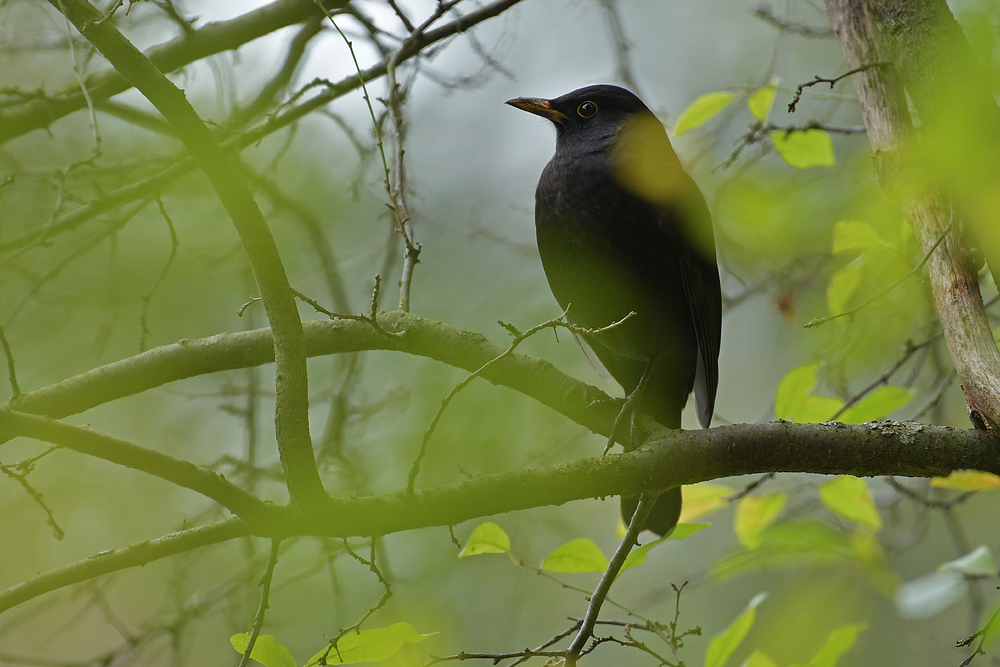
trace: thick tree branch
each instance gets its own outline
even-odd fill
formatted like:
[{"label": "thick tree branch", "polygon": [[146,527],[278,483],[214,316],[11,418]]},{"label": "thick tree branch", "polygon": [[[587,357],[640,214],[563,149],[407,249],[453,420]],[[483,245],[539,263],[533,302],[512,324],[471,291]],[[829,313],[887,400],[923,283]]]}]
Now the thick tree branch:
[{"label": "thick tree branch", "polygon": [[[20,395],[8,404],[14,410],[57,418],[79,413],[98,405],[188,377],[270,363],[274,361],[273,342],[269,328],[251,331],[225,334],[163,346],[87,372],[54,385]],[[356,320],[308,321],[303,324],[307,356],[315,356],[371,350],[392,350],[428,357],[471,372],[503,354],[506,348],[490,341],[480,334],[398,311],[377,315],[380,326],[394,335],[386,336],[367,323]],[[596,432],[606,435],[618,408],[601,390],[564,375],[548,362],[514,352],[482,373],[482,377],[495,384],[507,386],[535,399]]]},{"label": "thick tree branch", "polygon": [[[1000,435],[1000,357],[985,313],[978,280],[955,222],[956,211],[951,201],[936,188],[914,177],[911,161],[914,155],[913,133],[902,85],[894,68],[875,67],[854,73],[853,79],[876,162],[876,172],[880,185],[892,196],[897,198],[924,252],[931,254],[927,264],[936,308],[955,368],[960,378],[974,423],[985,426],[995,435]],[[888,60],[882,52],[879,35],[865,0],[826,0],[827,11],[851,69]],[[914,31],[913,39],[923,38],[926,32]],[[932,248],[942,236],[945,240],[931,253]]]},{"label": "thick tree branch", "polygon": [[451,526],[470,519],[546,505],[557,505],[580,499],[639,494],[724,477],[780,471],[871,476],[886,475],[924,477],[945,475],[955,469],[976,469],[1000,474],[999,444],[982,431],[953,429],[908,422],[884,422],[860,425],[770,423],[727,426],[695,431],[671,431],[658,427],[644,446],[629,453],[594,457],[560,465],[485,476],[449,486],[375,496],[329,499],[312,506],[270,506],[262,519],[251,525],[238,519],[204,528],[210,539],[184,547],[174,536],[98,556],[0,592],[0,611],[48,591],[110,572],[141,564],[207,543],[214,543],[249,533],[273,539],[304,535],[343,537],[368,537],[432,526]]},{"label": "thick tree branch", "polygon": [[[272,3],[229,20],[211,23],[147,50],[144,55],[161,71],[167,73],[175,71],[193,62],[212,55],[237,48],[262,36],[320,13],[313,0],[277,0]],[[57,120],[86,106],[86,101],[80,87],[75,83],[60,93],[46,98],[32,100],[5,113],[0,113],[0,143],[47,126]],[[114,68],[85,77],[84,83],[91,98],[96,101],[107,99],[130,88],[131,84]],[[331,3],[340,6],[346,3],[342,0]]]},{"label": "thick tree branch", "polygon": [[235,225],[246,253],[274,332],[277,383],[275,421],[279,452],[292,501],[313,501],[325,495],[315,463],[308,424],[308,391],[304,339],[295,301],[273,239],[264,219],[233,161],[221,148],[181,91],[120,33],[111,21],[101,21],[103,14],[86,0],[50,0],[128,81],[144,95],[176,130],[180,138],[208,178]]}]

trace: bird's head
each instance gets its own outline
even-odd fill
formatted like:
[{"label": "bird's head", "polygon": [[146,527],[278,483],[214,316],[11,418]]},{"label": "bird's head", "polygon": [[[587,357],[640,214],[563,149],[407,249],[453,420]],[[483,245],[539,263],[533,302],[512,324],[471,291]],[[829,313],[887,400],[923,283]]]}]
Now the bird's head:
[{"label": "bird's head", "polygon": [[533,98],[518,98],[507,100],[507,104],[550,120],[556,126],[559,145],[565,142],[596,141],[603,144],[612,141],[630,121],[640,117],[655,118],[643,102],[631,92],[621,87],[610,85],[594,85],[579,89],[553,99]]},{"label": "bird's head", "polygon": [[507,104],[550,120],[557,129],[556,155],[566,156],[597,152],[607,155],[617,180],[626,188],[646,201],[667,207],[698,190],[684,171],[659,120],[638,97],[626,89],[612,85],[594,85],[579,89],[553,99],[519,98],[508,100]]}]

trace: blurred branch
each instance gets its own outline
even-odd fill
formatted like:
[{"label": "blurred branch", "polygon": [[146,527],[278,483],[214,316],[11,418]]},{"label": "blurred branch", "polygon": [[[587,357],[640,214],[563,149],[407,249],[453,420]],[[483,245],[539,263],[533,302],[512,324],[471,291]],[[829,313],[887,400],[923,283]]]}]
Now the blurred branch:
[{"label": "blurred branch", "polygon": [[626,34],[622,23],[617,0],[597,0],[604,10],[607,17],[607,22],[614,46],[617,68],[616,76],[623,84],[637,95],[641,94],[638,83],[633,74],[630,57],[631,43]]},{"label": "blurred branch", "polygon": [[[106,194],[74,211],[55,220],[41,232],[33,231],[8,240],[0,240],[0,252],[12,251],[71,230],[90,219],[124,203],[159,193],[171,183],[196,168],[197,164],[192,158],[177,157],[177,163],[147,180],[127,186]],[[239,151],[256,144],[269,135],[295,122],[306,115],[355,90],[360,86],[359,80],[369,82],[385,74],[389,59],[385,59],[379,63],[362,71],[360,75],[349,75],[336,83],[314,82],[305,88],[311,88],[323,83],[325,88],[313,98],[275,113],[259,126],[223,142],[222,146],[231,151]],[[465,31],[481,22],[498,15],[521,0],[499,0],[439,27],[424,33],[400,54],[397,64],[416,56],[427,46]],[[0,123],[0,142],[3,136],[4,123]],[[292,0],[279,0],[275,4],[290,2]]]},{"label": "blurred branch", "polygon": [[254,99],[244,107],[234,109],[226,123],[227,128],[240,128],[263,113],[274,104],[279,95],[290,83],[304,55],[309,42],[321,32],[322,20],[322,15],[318,14],[305,21],[303,25],[288,47],[285,59],[280,69],[270,80],[263,84]]},{"label": "blurred branch", "polygon": [[286,481],[292,502],[320,498],[326,495],[315,463],[309,431],[307,374],[303,335],[296,304],[272,235],[246,185],[233,167],[231,157],[223,151],[183,93],[118,31],[114,24],[100,21],[101,12],[85,0],[50,0],[77,28],[157,109],[171,124],[212,185],[236,228],[251,266],[273,330],[277,375],[275,422],[279,454],[286,474]]},{"label": "blurred branch", "polygon": [[769,5],[761,5],[752,12],[754,16],[776,27],[780,30],[794,33],[809,37],[830,37],[834,35],[832,27],[822,26],[810,26],[803,23],[787,20],[777,16]]},{"label": "blurred branch", "polygon": [[123,548],[101,552],[81,561],[47,572],[0,592],[0,613],[46,593],[110,573],[145,564],[183,552],[245,536],[250,534],[249,525],[240,518],[234,517],[223,521],[178,532]]},{"label": "blurred branch", "polygon": [[205,495],[245,519],[258,519],[264,510],[264,503],[219,475],[192,463],[85,428],[34,415],[0,409],[0,436],[4,441],[17,437],[32,438],[146,473]]},{"label": "blurred branch", "polygon": [[0,325],[0,345],[2,345],[7,365],[9,382],[11,387],[11,399],[17,399],[21,394],[21,390],[16,376],[15,361],[11,347],[5,333],[2,325]]},{"label": "blurred branch", "polygon": [[[318,10],[312,0],[277,0],[272,3],[229,20],[210,23],[199,29],[187,32],[176,38],[148,49],[144,54],[160,71],[167,73],[175,71],[193,62],[212,55],[237,48],[262,36],[315,15]],[[72,85],[55,95],[39,97],[4,113],[0,125],[0,143],[44,127],[61,118],[86,106],[87,102],[78,85]],[[131,84],[114,68],[85,77],[83,84],[94,101],[104,100],[130,88]]]}]

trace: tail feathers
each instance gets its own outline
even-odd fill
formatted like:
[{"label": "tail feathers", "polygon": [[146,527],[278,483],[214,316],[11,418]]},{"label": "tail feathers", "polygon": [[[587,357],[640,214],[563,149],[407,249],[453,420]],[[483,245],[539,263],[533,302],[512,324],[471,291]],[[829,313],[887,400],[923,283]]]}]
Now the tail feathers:
[{"label": "tail feathers", "polygon": [[[644,529],[649,530],[662,537],[668,534],[678,522],[681,509],[681,487],[665,490],[656,501],[644,524]],[[638,505],[639,496],[622,496],[621,501],[621,508],[623,520],[628,525]]]}]

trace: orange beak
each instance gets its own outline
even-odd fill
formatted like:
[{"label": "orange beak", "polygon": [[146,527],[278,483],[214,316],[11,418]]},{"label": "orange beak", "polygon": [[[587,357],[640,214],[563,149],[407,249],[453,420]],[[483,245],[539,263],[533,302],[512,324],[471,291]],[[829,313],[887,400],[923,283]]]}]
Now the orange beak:
[{"label": "orange beak", "polygon": [[551,121],[560,123],[566,120],[567,116],[561,112],[551,107],[549,100],[538,98],[514,98],[506,102],[506,104],[539,116],[546,118]]}]

